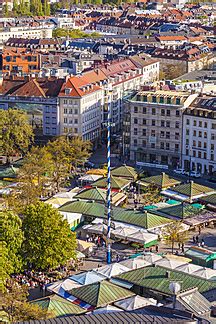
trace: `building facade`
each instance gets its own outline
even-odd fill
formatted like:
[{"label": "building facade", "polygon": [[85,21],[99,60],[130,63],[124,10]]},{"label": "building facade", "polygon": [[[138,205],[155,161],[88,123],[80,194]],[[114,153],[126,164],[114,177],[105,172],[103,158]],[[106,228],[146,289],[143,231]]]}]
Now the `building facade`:
[{"label": "building facade", "polygon": [[160,164],[175,167],[182,165],[181,164],[183,116],[184,110],[194,101],[198,94],[190,94],[185,92],[165,91],[158,90],[156,91],[141,91],[131,98],[126,100],[126,105],[124,125],[124,151],[128,153],[131,160],[138,162],[147,162]]},{"label": "building facade", "polygon": [[183,118],[184,129],[183,130],[182,149],[182,153],[183,167],[187,170],[192,170],[197,171],[203,174],[211,174],[216,171],[216,97],[202,97],[198,98],[192,106],[186,109]]}]

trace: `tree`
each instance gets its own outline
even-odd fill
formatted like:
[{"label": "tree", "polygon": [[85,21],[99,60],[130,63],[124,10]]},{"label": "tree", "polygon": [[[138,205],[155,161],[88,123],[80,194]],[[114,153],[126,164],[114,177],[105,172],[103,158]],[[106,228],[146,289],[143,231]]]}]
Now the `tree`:
[{"label": "tree", "polygon": [[14,272],[13,271],[10,263],[8,263],[9,259],[8,254],[8,250],[5,242],[1,241],[0,242],[0,294],[4,292],[5,290],[6,281],[9,277],[10,273]]},{"label": "tree", "polygon": [[83,141],[82,138],[77,136],[78,137],[74,137],[70,140],[69,141],[69,155],[70,161],[73,167],[75,168],[79,165],[83,165],[88,159],[90,156],[91,146],[92,148],[91,142],[87,141]]},{"label": "tree", "polygon": [[18,14],[19,7],[18,4],[17,0],[14,0],[13,3],[13,12],[15,16]]},{"label": "tree", "polygon": [[50,16],[50,5],[47,0],[44,0],[44,4],[43,9],[45,17],[46,16]]},{"label": "tree", "polygon": [[2,309],[6,314],[10,323],[18,322],[19,321],[24,321],[44,319],[51,317],[51,315],[37,305],[33,304],[27,302],[28,291],[28,287],[24,285],[20,286],[15,280],[11,279],[7,281],[7,288],[3,295],[1,299],[1,305]]},{"label": "tree", "polygon": [[23,228],[25,240],[23,246],[24,259],[36,269],[46,270],[55,268],[72,258],[76,258],[76,238],[75,233],[71,233],[68,223],[57,210],[53,208],[48,204],[40,202],[36,204],[27,206],[23,214],[24,217],[23,222]]},{"label": "tree", "polygon": [[6,253],[4,256],[6,259],[7,273],[8,275],[14,272],[18,272],[22,269],[21,248],[24,239],[22,231],[22,223],[20,217],[9,210],[5,210],[0,213],[1,225],[0,230],[2,246],[1,247],[2,249],[6,248]]},{"label": "tree", "polygon": [[160,196],[160,191],[157,187],[150,185],[147,190],[147,192],[142,195],[141,203],[145,205],[155,204],[161,202],[163,199],[161,195]]},{"label": "tree", "polygon": [[164,239],[166,243],[171,245],[172,253],[174,252],[174,247],[175,243],[185,243],[188,239],[188,233],[184,231],[184,229],[182,223],[179,221],[174,221],[165,227],[163,231],[163,239]]},{"label": "tree", "polygon": [[7,110],[0,110],[0,146],[2,151],[1,154],[6,155],[7,159],[7,163],[10,163],[10,157],[15,153],[23,154],[26,153],[34,137],[33,134],[33,130],[30,124],[29,125],[27,114],[20,110],[9,109]]},{"label": "tree", "polygon": [[3,13],[4,17],[9,17],[9,13],[8,2],[6,1],[5,5],[3,7]]},{"label": "tree", "polygon": [[19,197],[23,200],[23,204],[28,204],[36,202],[41,195],[45,194],[45,185],[48,184],[53,172],[54,164],[53,166],[52,155],[48,151],[46,147],[33,147],[29,153],[25,157],[24,162],[22,166],[19,170],[18,179],[22,186],[19,189]]},{"label": "tree", "polygon": [[160,76],[163,76],[163,79],[170,79],[172,80],[178,77],[184,73],[186,73],[186,70],[184,64],[175,64],[177,65],[171,64],[166,64],[163,69],[164,75],[162,75],[162,72]]}]

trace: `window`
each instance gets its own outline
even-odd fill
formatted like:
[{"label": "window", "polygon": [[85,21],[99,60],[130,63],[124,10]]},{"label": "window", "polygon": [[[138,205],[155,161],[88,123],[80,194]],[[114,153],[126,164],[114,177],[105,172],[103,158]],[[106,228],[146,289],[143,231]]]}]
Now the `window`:
[{"label": "window", "polygon": [[146,107],[143,107],[143,114],[146,114],[147,112],[147,111]]},{"label": "window", "polygon": [[146,125],[146,119],[143,119],[143,125]]},{"label": "window", "polygon": [[74,133],[78,133],[78,128],[74,128]]},{"label": "window", "polygon": [[210,160],[213,161],[214,161],[214,155],[215,154],[211,153]]},{"label": "window", "polygon": [[171,98],[169,96],[167,99],[167,104],[171,104]]},{"label": "window", "polygon": [[202,144],[199,140],[198,142],[198,147],[201,148],[201,144]]},{"label": "window", "polygon": [[134,139],[134,146],[137,146],[137,139]]},{"label": "window", "polygon": [[197,141],[193,140],[193,146],[196,147],[196,142]]},{"label": "window", "polygon": [[175,151],[179,151],[179,144],[175,144]]},{"label": "window", "polygon": [[211,144],[211,150],[214,150],[214,144]]},{"label": "window", "polygon": [[207,155],[206,152],[204,152],[203,157],[205,159],[207,159]]},{"label": "window", "polygon": [[156,109],[154,108],[152,108],[152,115],[155,115],[156,113]]},{"label": "window", "polygon": [[146,147],[146,141],[144,139],[142,142],[142,146],[145,147]]},{"label": "window", "polygon": [[193,122],[193,126],[197,126],[197,123],[195,119]]},{"label": "window", "polygon": [[170,116],[170,110],[167,110],[167,116]]},{"label": "window", "polygon": [[138,119],[136,118],[134,118],[134,124],[138,124]]},{"label": "window", "polygon": [[175,140],[179,140],[179,133],[175,133]]},{"label": "window", "polygon": [[176,116],[180,116],[180,111],[178,110],[176,110]]},{"label": "window", "polygon": [[180,123],[178,121],[175,123],[175,127],[178,128],[179,128]]},{"label": "window", "polygon": [[169,139],[170,139],[170,132],[166,132],[166,138]]},{"label": "window", "polygon": [[212,129],[216,129],[216,124],[212,123]]},{"label": "window", "polygon": [[166,143],[166,150],[169,150],[170,148],[170,143]]},{"label": "window", "polygon": [[180,105],[180,98],[176,98],[176,105]]},{"label": "window", "polygon": [[161,127],[165,127],[165,121],[161,121]]},{"label": "window", "polygon": [[63,104],[67,104],[67,100],[65,98],[63,101]]},{"label": "window", "polygon": [[207,148],[207,143],[205,141],[203,144],[204,149],[205,148]]},{"label": "window", "polygon": [[207,138],[207,132],[204,132],[204,138]]},{"label": "window", "polygon": [[164,138],[165,134],[164,130],[163,132],[162,130],[160,133],[160,138]]},{"label": "window", "polygon": [[211,140],[214,140],[215,139],[215,135],[213,134],[211,134]]},{"label": "window", "polygon": [[50,134],[50,128],[48,127],[46,127],[46,134]]},{"label": "window", "polygon": [[137,133],[137,128],[134,128],[134,135],[137,135],[138,131]]},{"label": "window", "polygon": [[67,114],[67,108],[64,108],[64,114]]},{"label": "window", "polygon": [[190,120],[188,118],[186,121],[187,126],[188,125],[190,125]]},{"label": "window", "polygon": [[189,129],[186,129],[186,135],[189,135]]},{"label": "window", "polygon": [[78,114],[78,109],[75,109],[74,112],[74,114]]},{"label": "window", "polygon": [[78,124],[78,119],[75,119],[74,122],[76,124]]},{"label": "window", "polygon": [[203,132],[199,131],[199,137],[202,137],[202,133]]},{"label": "window", "polygon": [[202,121],[199,121],[199,127],[202,127]]},{"label": "window", "polygon": [[185,144],[188,145],[189,145],[189,139],[186,139],[186,140]]},{"label": "window", "polygon": [[155,137],[156,133],[155,130],[151,130],[151,136],[154,137]]},{"label": "window", "polygon": [[151,143],[151,148],[155,148],[155,143]]},{"label": "window", "polygon": [[152,126],[155,126],[155,120],[152,120]]},{"label": "window", "polygon": [[201,152],[199,150],[198,152],[198,158],[201,158],[202,156]]},{"label": "window", "polygon": [[160,97],[159,101],[162,105],[164,102],[164,97]]},{"label": "window", "polygon": [[204,128],[207,128],[207,122],[204,122]]},{"label": "window", "polygon": [[157,97],[156,96],[152,96],[152,102],[155,103],[157,102]]},{"label": "window", "polygon": [[134,107],[134,113],[138,113],[138,107]]},{"label": "window", "polygon": [[161,109],[161,116],[165,116],[165,109]]},{"label": "window", "polygon": [[196,130],[193,131],[193,136],[196,136]]},{"label": "window", "polygon": [[146,136],[146,129],[143,129],[142,134],[144,136]]},{"label": "window", "polygon": [[166,127],[168,127],[169,129],[170,125],[170,121],[166,121]]},{"label": "window", "polygon": [[64,123],[67,123],[67,118],[64,118]]},{"label": "window", "polygon": [[147,102],[147,96],[145,96],[147,95],[143,96],[143,102]]},{"label": "window", "polygon": [[164,149],[164,142],[161,142],[160,144],[160,148],[163,149]]},{"label": "window", "polygon": [[193,157],[196,157],[196,151],[193,151]]},{"label": "window", "polygon": [[189,150],[187,148],[186,150],[186,154],[188,157],[189,153]]}]

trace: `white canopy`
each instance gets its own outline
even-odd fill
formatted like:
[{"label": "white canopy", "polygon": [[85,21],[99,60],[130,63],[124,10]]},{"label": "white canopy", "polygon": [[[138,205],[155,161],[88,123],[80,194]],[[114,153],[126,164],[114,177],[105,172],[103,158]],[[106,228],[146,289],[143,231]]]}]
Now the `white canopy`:
[{"label": "white canopy", "polygon": [[81,273],[71,276],[70,279],[73,280],[79,284],[84,285],[86,285],[101,281],[105,279],[106,279],[106,277],[100,274],[93,271],[89,271]]},{"label": "white canopy", "polygon": [[151,298],[147,298],[137,295],[115,302],[114,304],[119,307],[126,311],[130,311],[134,310],[150,305],[156,305],[157,303],[157,301]]},{"label": "white canopy", "polygon": [[111,278],[112,277],[120,274],[132,270],[119,263],[112,263],[114,264],[106,265],[105,266],[92,270],[94,271],[107,277],[107,278]]},{"label": "white canopy", "polygon": [[157,261],[154,263],[158,266],[160,266],[170,269],[175,269],[180,266],[185,265],[185,263],[186,262],[177,260],[164,258],[162,259]]},{"label": "white canopy", "polygon": [[103,224],[93,224],[95,225],[91,225],[87,227],[88,226],[83,227],[83,229],[84,229],[88,232],[94,233],[97,234],[103,234],[107,232],[107,225]]},{"label": "white canopy", "polygon": [[186,273],[191,274],[198,270],[201,270],[202,268],[203,267],[194,264],[188,263],[177,267],[176,270]]},{"label": "white canopy", "polygon": [[207,279],[211,279],[216,280],[216,270],[204,267],[202,267],[202,268],[194,272],[193,275],[195,275],[199,277]]},{"label": "white canopy", "polygon": [[112,231],[112,234],[116,237],[120,238],[125,239],[129,236],[138,231],[136,229],[124,226],[122,226]]},{"label": "white canopy", "polygon": [[158,239],[158,235],[150,233],[146,232],[148,233],[141,231],[143,230],[138,230],[140,231],[135,232],[128,236],[128,240],[141,243],[144,244],[145,244],[149,243]]},{"label": "white canopy", "polygon": [[98,180],[104,176],[100,175],[95,175],[91,174],[87,174],[83,176],[82,176],[78,179],[79,181],[90,182],[92,183]]},{"label": "white canopy", "polygon": [[63,297],[65,296],[65,292],[70,290],[74,288],[76,288],[82,286],[78,283],[68,278],[67,279],[58,281],[48,286],[47,285],[47,290],[51,292],[55,293]]},{"label": "white canopy", "polygon": [[150,263],[153,264],[157,261],[162,259],[163,258],[159,255],[152,253],[147,253],[147,254],[136,257],[143,260],[145,260],[145,261]]},{"label": "white canopy", "polygon": [[93,312],[91,313],[95,314],[108,313],[115,312],[119,312],[123,311],[123,310],[117,307],[111,305],[107,305],[107,306],[93,310]]},{"label": "white canopy", "polygon": [[120,264],[125,266],[130,269],[136,269],[144,267],[151,265],[151,263],[139,258],[140,257],[135,257],[137,258],[133,258],[125,260],[120,262]]}]

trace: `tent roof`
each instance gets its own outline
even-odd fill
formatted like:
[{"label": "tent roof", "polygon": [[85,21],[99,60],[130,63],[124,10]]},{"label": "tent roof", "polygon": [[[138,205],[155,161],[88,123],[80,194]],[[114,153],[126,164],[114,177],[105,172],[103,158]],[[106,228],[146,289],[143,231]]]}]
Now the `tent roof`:
[{"label": "tent roof", "polygon": [[55,295],[51,295],[34,301],[32,303],[36,304],[40,307],[49,312],[55,317],[65,316],[79,314],[85,313],[85,310],[77,305],[74,304],[59,296]]},{"label": "tent roof", "polygon": [[187,257],[195,258],[205,260],[207,261],[212,259],[216,260],[216,252],[211,251],[200,247],[192,246],[194,247],[190,247],[185,253]]},{"label": "tent roof", "polygon": [[191,198],[192,198],[195,196],[204,195],[211,192],[213,193],[214,191],[212,188],[195,183],[192,181],[188,182],[190,183],[182,184],[176,187],[172,190],[178,193],[182,194]]},{"label": "tent roof", "polygon": [[215,281],[216,279],[216,270],[208,268],[202,267],[202,268],[194,272],[193,275],[203,278],[209,279],[214,278]]},{"label": "tent roof", "polygon": [[134,168],[126,165],[122,165],[122,166],[117,167],[111,170],[111,175],[117,177],[121,177],[125,178],[134,179],[137,177],[137,173]]},{"label": "tent roof", "polygon": [[87,171],[86,174],[100,175],[104,177],[106,176],[107,172],[107,170],[103,169],[91,169]]},{"label": "tent roof", "polygon": [[148,305],[155,305],[156,303],[156,301],[154,302],[150,299],[136,295],[119,301],[115,303],[115,305],[121,308],[126,311],[130,311],[138,309],[144,307]]},{"label": "tent roof", "polygon": [[135,241],[133,242],[138,242],[146,244],[147,243],[154,241],[158,239],[158,235],[146,232],[143,232],[142,230],[138,230],[140,231],[137,231],[133,233],[128,236],[128,239]]},{"label": "tent roof", "polygon": [[164,188],[173,187],[171,186],[177,185],[181,183],[182,182],[174,178],[172,178],[164,172],[159,175],[149,177],[142,179],[142,182],[155,185],[156,186],[163,189]]},{"label": "tent roof", "polygon": [[92,200],[106,202],[106,198],[107,194],[106,190],[99,188],[95,187],[95,188],[86,189],[82,191],[75,196],[75,199],[81,199]]},{"label": "tent roof", "polygon": [[193,264],[189,263],[182,265],[177,267],[176,270],[179,271],[180,271],[191,274],[198,270],[199,270],[203,268],[198,265]]},{"label": "tent roof", "polygon": [[107,278],[111,278],[111,277],[115,276],[124,272],[130,271],[130,269],[125,266],[120,264],[121,263],[115,263],[107,265],[106,265],[96,269],[94,269],[94,271],[107,277]]},{"label": "tent roof", "polygon": [[137,257],[138,258],[148,262],[152,264],[153,264],[157,261],[162,259],[162,256],[152,253],[148,253]]},{"label": "tent roof", "polygon": [[128,268],[133,270],[136,269],[151,265],[151,263],[144,260],[138,257],[134,258],[131,258],[120,262],[120,264],[127,267]]},{"label": "tent roof", "polygon": [[96,309],[91,312],[94,314],[98,314],[103,313],[101,314],[116,312],[120,312],[124,311],[122,309],[112,305],[107,305],[107,306],[99,308]]},{"label": "tent roof", "polygon": [[159,266],[164,267],[170,269],[175,269],[180,266],[185,265],[185,262],[183,261],[171,259],[167,259],[166,257],[162,259],[155,262],[156,265]]},{"label": "tent roof", "polygon": [[71,276],[70,279],[71,279],[77,282],[82,285],[86,285],[101,281],[107,278],[102,275],[93,271],[87,271],[89,272],[85,272]]},{"label": "tent roof", "polygon": [[206,280],[193,275],[188,274],[183,272],[177,271],[170,269],[169,272],[169,277],[167,277],[167,268],[162,267],[158,266],[154,267],[150,266],[151,267],[146,267],[117,275],[116,279],[124,280],[129,283],[136,284],[136,285],[150,289],[154,291],[160,292],[166,295],[173,295],[169,288],[170,282],[173,281],[181,282],[181,292],[192,288],[197,287],[200,293],[208,292],[214,289],[216,290],[216,282]]},{"label": "tent roof", "polygon": [[[111,189],[119,189],[117,190],[123,189],[129,185],[131,181],[129,179],[125,179],[125,178],[111,176]],[[106,188],[107,186],[107,178],[102,178],[92,184],[93,187],[97,187]]]},{"label": "tent roof", "polygon": [[71,295],[72,295],[81,300],[95,307],[102,307],[114,302],[134,295],[131,291],[116,285],[107,281],[103,281],[95,283],[94,283],[90,285],[86,285],[78,288],[78,289],[75,288],[70,291]]},{"label": "tent roof", "polygon": [[91,174],[87,174],[85,175],[80,177],[79,180],[84,181],[88,181],[93,182],[97,181],[103,177],[100,175]]},{"label": "tent roof", "polygon": [[182,219],[196,215],[197,215],[203,212],[203,211],[198,209],[193,206],[188,204],[188,205],[183,204],[179,204],[177,205],[173,205],[155,210],[151,210],[152,213],[155,214],[165,217],[181,218]]},{"label": "tent roof", "polygon": [[67,291],[73,288],[78,287],[81,285],[74,281],[69,278],[62,280],[53,283],[49,285],[48,285],[47,289],[50,291],[63,296],[65,291]]},{"label": "tent roof", "polygon": [[209,195],[205,197],[203,197],[199,200],[201,201],[208,204],[215,205],[216,205],[216,193]]}]

